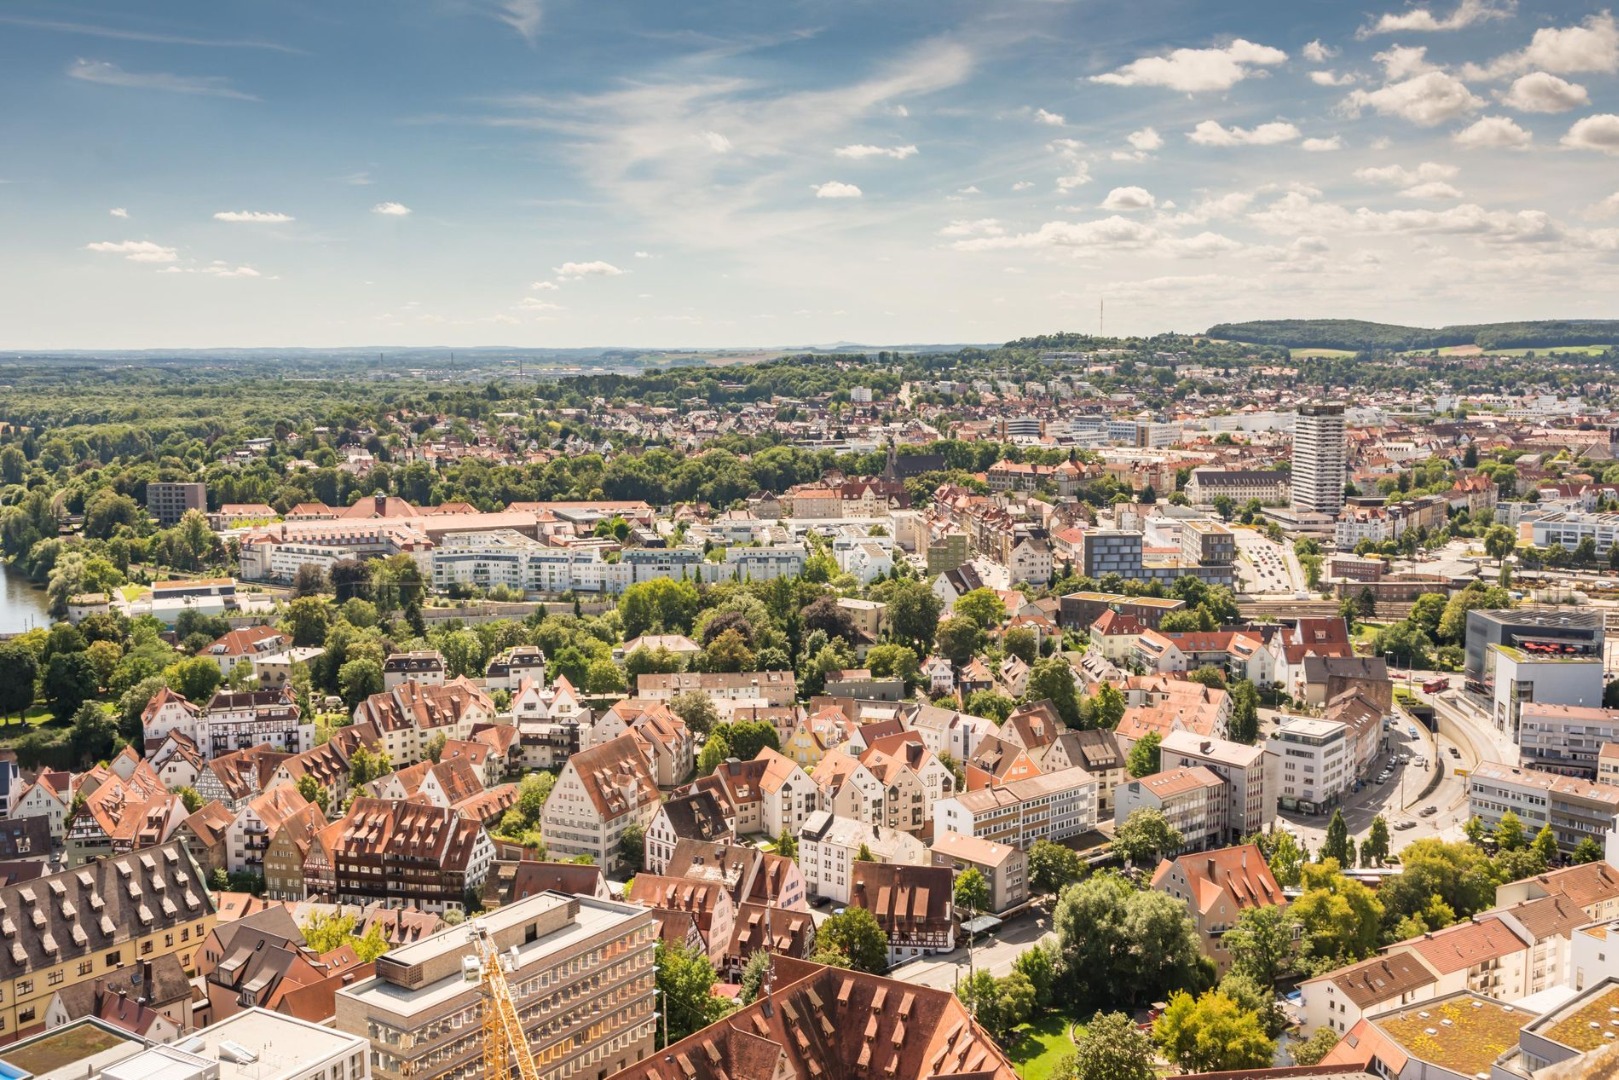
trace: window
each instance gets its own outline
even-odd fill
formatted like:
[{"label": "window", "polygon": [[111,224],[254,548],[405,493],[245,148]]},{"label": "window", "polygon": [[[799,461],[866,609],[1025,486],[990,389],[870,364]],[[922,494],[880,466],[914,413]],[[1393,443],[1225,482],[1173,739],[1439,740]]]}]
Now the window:
[{"label": "window", "polygon": [[121,963],[121,952],[115,951],[105,955],[105,965],[110,968],[118,967]]},{"label": "window", "polygon": [[29,995],[33,992],[33,979],[23,979],[16,982],[16,993],[19,998]]},{"label": "window", "polygon": [[26,1024],[32,1022],[36,1016],[36,1010],[34,1006],[29,1006],[18,1011],[18,1024]]},{"label": "window", "polygon": [[90,975],[93,969],[93,960],[82,960],[78,965],[78,975],[82,977]]}]

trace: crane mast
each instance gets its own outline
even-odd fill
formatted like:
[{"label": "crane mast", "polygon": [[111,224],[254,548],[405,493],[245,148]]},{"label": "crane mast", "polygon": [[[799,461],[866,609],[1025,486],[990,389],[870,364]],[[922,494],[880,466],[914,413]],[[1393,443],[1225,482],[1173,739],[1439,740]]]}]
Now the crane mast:
[{"label": "crane mast", "polygon": [[501,951],[485,928],[475,922],[468,925],[468,938],[476,953],[463,958],[463,975],[466,980],[481,983],[483,994],[484,1080],[511,1080],[511,1061],[515,1057],[520,1080],[542,1080],[525,1035],[506,974],[515,965],[516,949]]}]

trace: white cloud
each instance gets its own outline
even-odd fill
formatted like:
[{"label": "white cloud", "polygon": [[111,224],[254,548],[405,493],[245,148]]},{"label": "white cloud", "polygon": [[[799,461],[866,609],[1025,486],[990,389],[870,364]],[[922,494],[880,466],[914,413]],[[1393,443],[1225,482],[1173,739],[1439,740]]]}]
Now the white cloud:
[{"label": "white cloud", "polygon": [[1375,23],[1361,31],[1361,36],[1399,32],[1439,32],[1460,30],[1486,20],[1508,18],[1512,13],[1516,2],[1509,0],[1500,4],[1490,3],[1485,0],[1460,0],[1458,6],[1447,16],[1436,16],[1429,7],[1419,7],[1400,13],[1385,13]]},{"label": "white cloud", "polygon": [[1357,81],[1357,77],[1351,73],[1338,74],[1331,70],[1320,70],[1310,72],[1310,79],[1315,85],[1329,87],[1340,87],[1352,84]]},{"label": "white cloud", "polygon": [[257,278],[262,276],[259,271],[250,266],[240,265],[234,267],[221,263],[216,263],[201,269],[203,273],[223,278]]},{"label": "white cloud", "polygon": [[1152,209],[1158,204],[1156,198],[1145,189],[1137,186],[1113,188],[1099,205],[1101,209],[1118,212],[1128,212]]},{"label": "white cloud", "polygon": [[985,218],[973,220],[954,220],[939,230],[939,235],[947,237],[991,236],[1004,235],[1004,229],[996,218]]},{"label": "white cloud", "polygon": [[708,149],[714,153],[721,154],[728,152],[732,147],[732,141],[724,135],[714,131],[705,131],[699,136]]},{"label": "white cloud", "polygon": [[1458,199],[1462,198],[1462,192],[1451,184],[1441,181],[1428,181],[1404,189],[1399,192],[1400,197],[1415,199]]},{"label": "white cloud", "polygon": [[376,204],[372,209],[374,213],[386,216],[407,216],[412,213],[412,209],[398,202],[388,201]]},{"label": "white cloud", "polygon": [[1164,140],[1154,128],[1148,127],[1130,133],[1127,137],[1127,141],[1132,148],[1138,151],[1149,152],[1159,149],[1164,145]]},{"label": "white cloud", "polygon": [[254,96],[234,89],[227,78],[216,76],[188,76],[157,72],[129,72],[110,62],[81,59],[74,60],[67,70],[68,77],[91,83],[134,89],[143,89],[253,101],[259,100]]},{"label": "white cloud", "polygon": [[1609,154],[1619,154],[1619,114],[1598,114],[1577,120],[1559,142],[1569,149],[1593,150]]},{"label": "white cloud", "polygon": [[543,19],[543,0],[499,0],[494,6],[492,15],[513,29],[529,43],[533,43],[539,33]]},{"label": "white cloud", "polygon": [[1383,66],[1386,81],[1396,81],[1427,72],[1440,70],[1437,66],[1426,59],[1427,46],[1412,47],[1396,45],[1375,55],[1373,59]]},{"label": "white cloud", "polygon": [[1336,135],[1329,138],[1307,138],[1300,144],[1303,151],[1316,153],[1337,151],[1343,148],[1343,141],[1341,137]]},{"label": "white cloud", "polygon": [[1497,116],[1482,118],[1453,136],[1453,142],[1467,149],[1503,149],[1520,150],[1527,149],[1534,136],[1510,118]]},{"label": "white cloud", "polygon": [[1317,63],[1323,62],[1338,54],[1339,50],[1325,45],[1317,38],[1306,44],[1302,49],[1302,54],[1306,60]]},{"label": "white cloud", "polygon": [[1229,147],[1248,145],[1275,145],[1299,139],[1301,133],[1295,125],[1285,122],[1270,122],[1248,129],[1235,126],[1228,128],[1211,119],[1199,123],[1187,136],[1191,142],[1206,146]]},{"label": "white cloud", "polygon": [[1484,103],[1459,80],[1445,72],[1431,71],[1401,82],[1392,83],[1374,91],[1355,90],[1343,102],[1343,109],[1351,115],[1358,115],[1363,108],[1369,107],[1382,115],[1397,116],[1419,126],[1430,127],[1461,116],[1480,107]]},{"label": "white cloud", "polygon": [[1058,156],[1069,170],[1066,175],[1060,176],[1055,183],[1060,192],[1067,193],[1091,181],[1088,163],[1083,158],[1084,143],[1079,140],[1070,138],[1061,138],[1047,144],[1046,149]]},{"label": "white cloud", "polygon": [[1543,28],[1536,31],[1527,47],[1519,52],[1505,54],[1486,65],[1468,65],[1463,72],[1468,78],[1497,78],[1523,71],[1538,70],[1561,74],[1596,72],[1610,73],[1619,72],[1619,28],[1610,12],[1604,11],[1586,19],[1581,26],[1561,28]]},{"label": "white cloud", "polygon": [[861,197],[862,191],[858,186],[840,181],[830,181],[817,185],[811,185],[817,199],[844,199]]},{"label": "white cloud", "polygon": [[530,290],[547,291],[557,291],[560,287],[557,283],[547,280],[541,280],[531,283]]},{"label": "white cloud", "polygon": [[239,223],[286,223],[294,220],[293,216],[278,212],[252,211],[221,211],[213,214],[214,219],[222,222]]},{"label": "white cloud", "polygon": [[1584,87],[1546,72],[1535,72],[1518,77],[1507,92],[1499,96],[1499,100],[1509,107],[1523,112],[1542,113],[1555,113],[1568,111],[1589,104],[1589,94]]},{"label": "white cloud", "polygon": [[1035,111],[1034,116],[1035,121],[1042,124],[1053,126],[1063,126],[1066,122],[1064,117],[1060,114],[1049,111],[1043,108],[1040,108]]},{"label": "white cloud", "polygon": [[611,277],[623,275],[625,271],[605,261],[598,260],[585,262],[566,262],[552,270],[562,280],[573,280],[586,277],[598,276]]},{"label": "white cloud", "polygon": [[853,144],[834,149],[834,155],[838,157],[859,160],[872,157],[887,157],[896,160],[904,160],[918,154],[918,148],[914,145],[906,145],[886,147],[864,144]]},{"label": "white cloud", "polygon": [[177,249],[165,246],[149,241],[135,241],[127,240],[118,242],[93,242],[86,245],[86,249],[97,253],[119,255],[132,262],[151,263],[171,263],[176,261],[178,257]]},{"label": "white cloud", "polygon": [[566,310],[564,306],[532,297],[525,297],[513,306],[517,310],[528,312],[549,312]]},{"label": "white cloud", "polygon": [[1031,181],[1017,181],[1012,184],[1011,190],[1015,192],[1020,192],[1028,190],[1036,185]]},{"label": "white cloud", "polygon": [[957,190],[956,194],[959,196],[975,196],[983,193],[976,185],[968,185]]},{"label": "white cloud", "polygon": [[980,237],[958,241],[952,246],[964,251],[1022,248],[1054,247],[1131,249],[1144,247],[1162,238],[1162,233],[1150,225],[1116,215],[1095,221],[1076,223],[1059,221],[1047,222],[1035,232],[1009,236]]},{"label": "white cloud", "polygon": [[1422,162],[1414,170],[1398,165],[1360,168],[1352,174],[1357,179],[1367,183],[1405,187],[1420,183],[1452,179],[1460,172],[1456,166],[1433,162]]},{"label": "white cloud", "polygon": [[1226,90],[1265,67],[1278,65],[1286,61],[1287,54],[1279,49],[1238,39],[1223,48],[1194,49],[1186,48],[1177,49],[1165,56],[1143,57],[1112,72],[1090,77],[1092,82],[1121,86],[1158,86],[1189,93]]},{"label": "white cloud", "polygon": [[650,251],[638,250],[633,253],[633,257],[639,259],[650,259],[654,257]]},{"label": "white cloud", "polygon": [[1586,212],[1587,216],[1597,218],[1605,218],[1619,216],[1619,191],[1608,196],[1592,206]]},{"label": "white cloud", "polygon": [[127,219],[130,213],[123,207],[109,209],[110,216],[121,219]]}]

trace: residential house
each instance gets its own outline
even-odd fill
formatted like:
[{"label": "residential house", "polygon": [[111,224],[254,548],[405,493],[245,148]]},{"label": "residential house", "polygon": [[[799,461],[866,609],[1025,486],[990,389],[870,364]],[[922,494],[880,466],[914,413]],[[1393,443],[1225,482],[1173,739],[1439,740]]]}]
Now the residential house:
[{"label": "residential house", "polygon": [[1222,977],[1230,971],[1232,958],[1224,943],[1224,934],[1233,928],[1244,911],[1270,907],[1285,907],[1287,900],[1257,845],[1246,844],[1162,860],[1153,875],[1151,887],[1185,902],[1196,926],[1203,953],[1213,961]]},{"label": "residential house", "polygon": [[850,906],[865,908],[872,913],[888,940],[888,961],[891,966],[908,959],[951,951],[955,946],[955,914],[953,902],[953,871],[946,867],[857,862],[852,869],[853,878],[849,900]]},{"label": "residential house", "polygon": [[934,865],[951,867],[957,874],[969,868],[975,869],[984,877],[990,893],[990,913],[1000,914],[1026,903],[1029,893],[1026,853],[1019,848],[955,832],[942,832],[935,837],[931,849]]},{"label": "residential house", "polygon": [[645,830],[659,804],[658,788],[637,739],[627,734],[577,753],[565,763],[543,811],[542,828],[550,852],[557,857],[589,854],[606,869],[620,863],[619,843],[625,829],[633,824]]}]

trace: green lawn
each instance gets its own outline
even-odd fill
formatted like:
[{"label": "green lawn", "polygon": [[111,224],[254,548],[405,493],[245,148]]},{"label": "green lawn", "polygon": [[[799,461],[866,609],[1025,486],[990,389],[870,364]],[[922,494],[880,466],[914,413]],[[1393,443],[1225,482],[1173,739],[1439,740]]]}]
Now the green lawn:
[{"label": "green lawn", "polygon": [[0,717],[0,747],[9,748],[30,732],[39,729],[45,729],[47,733],[68,727],[67,722],[57,723],[53,714],[44,706],[36,704],[27,710],[23,722],[19,723],[15,717]]},{"label": "green lawn", "polygon": [[1356,353],[1350,350],[1326,348],[1290,348],[1290,358],[1300,359],[1321,358],[1338,358],[1353,357]]},{"label": "green lawn", "polygon": [[1056,1015],[1049,1015],[1031,1024],[1025,1024],[1017,1029],[1016,1045],[1008,1048],[1007,1053],[1023,1080],[1048,1080],[1062,1061],[1073,1052],[1073,1043],[1069,1035],[1069,1019]]}]

